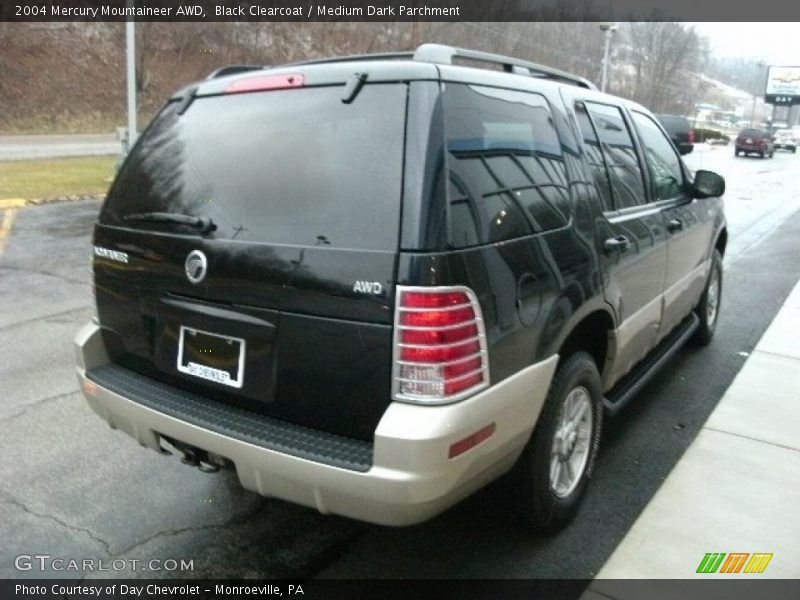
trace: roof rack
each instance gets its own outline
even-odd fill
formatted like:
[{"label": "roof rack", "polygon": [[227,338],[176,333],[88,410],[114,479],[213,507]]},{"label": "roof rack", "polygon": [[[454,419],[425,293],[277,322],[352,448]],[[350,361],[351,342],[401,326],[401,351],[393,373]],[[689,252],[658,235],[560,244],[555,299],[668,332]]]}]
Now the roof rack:
[{"label": "roof rack", "polygon": [[249,65],[229,65],[217,69],[210,73],[205,79],[208,80],[249,71],[265,69],[265,66]]},{"label": "roof rack", "polygon": [[296,66],[321,64],[352,61],[375,60],[410,59],[414,59],[414,52],[410,51],[403,51],[399,52],[374,53],[358,55],[351,55],[336,57],[309,60],[290,63],[283,66]]},{"label": "roof rack", "polygon": [[[297,66],[336,63],[350,61],[408,59],[421,62],[452,65],[457,58],[498,65],[502,67],[505,72],[538,78],[555,80],[597,91],[596,86],[588,80],[565,71],[502,55],[437,44],[422,44],[413,51],[368,54],[316,59],[291,63],[282,66]],[[218,69],[208,76],[209,79],[266,68],[262,66],[240,65],[233,65]]]},{"label": "roof rack", "polygon": [[493,64],[501,65],[504,71],[516,74],[547,79],[553,79],[593,90],[597,90],[596,86],[588,80],[565,71],[518,59],[497,54],[483,52],[437,44],[423,44],[418,47],[412,56],[415,61],[428,62],[440,64],[453,64],[453,59],[458,58]]}]

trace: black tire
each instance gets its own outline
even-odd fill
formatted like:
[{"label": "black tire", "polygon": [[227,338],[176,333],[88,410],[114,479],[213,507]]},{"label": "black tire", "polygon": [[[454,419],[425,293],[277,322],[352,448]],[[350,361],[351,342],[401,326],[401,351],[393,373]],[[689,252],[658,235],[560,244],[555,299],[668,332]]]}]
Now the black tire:
[{"label": "black tire", "polygon": [[737,147],[735,150],[735,157],[738,157],[740,153],[740,151]]},{"label": "black tire", "polygon": [[[712,258],[712,264],[705,290],[695,310],[700,322],[700,324],[693,337],[694,343],[699,346],[706,346],[712,339],[717,325],[722,296],[723,273],[722,266],[722,258],[719,251],[715,249]],[[716,293],[712,288],[716,277]]]},{"label": "black tire", "polygon": [[758,153],[758,154],[761,159],[764,159],[765,157],[765,152],[762,151]]},{"label": "black tire", "polygon": [[[527,524],[536,532],[552,532],[561,528],[571,520],[577,511],[591,476],[598,451],[603,416],[601,380],[595,363],[591,356],[583,351],[566,358],[559,366],[551,384],[535,430],[516,466],[512,478],[519,509]],[[556,434],[566,430],[562,425],[562,408],[573,391],[572,399],[580,398],[575,406],[590,404],[584,410],[583,415],[591,414],[588,434],[580,435],[578,430],[572,430],[579,434],[576,439],[562,438],[564,450],[577,460],[584,460],[576,452],[587,451],[582,471],[571,489],[563,489],[559,495],[551,484],[551,460],[557,460],[563,465],[570,461],[555,456],[553,452]],[[555,472],[569,475],[569,470]]]}]

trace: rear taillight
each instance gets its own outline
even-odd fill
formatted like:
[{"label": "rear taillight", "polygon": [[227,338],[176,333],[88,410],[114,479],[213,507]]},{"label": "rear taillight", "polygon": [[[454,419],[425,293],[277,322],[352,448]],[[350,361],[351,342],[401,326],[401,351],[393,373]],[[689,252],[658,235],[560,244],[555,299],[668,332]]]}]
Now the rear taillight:
[{"label": "rear taillight", "polygon": [[440,404],[460,400],[489,385],[488,359],[484,327],[480,306],[474,293],[467,287],[419,287],[397,286],[396,293],[393,380],[393,398],[402,401],[430,404]]},{"label": "rear taillight", "polygon": [[688,143],[690,144],[694,144],[695,140],[695,134],[694,129],[689,129],[688,134]]}]

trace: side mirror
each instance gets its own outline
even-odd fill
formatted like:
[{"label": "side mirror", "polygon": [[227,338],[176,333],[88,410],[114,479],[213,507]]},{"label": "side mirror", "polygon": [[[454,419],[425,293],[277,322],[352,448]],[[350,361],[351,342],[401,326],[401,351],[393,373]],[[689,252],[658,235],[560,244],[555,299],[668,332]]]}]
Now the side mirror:
[{"label": "side mirror", "polygon": [[684,156],[692,153],[694,148],[694,144],[678,144],[677,146],[680,155]]},{"label": "side mirror", "polygon": [[718,197],[723,195],[725,191],[725,181],[723,177],[712,171],[698,170],[695,174],[693,185],[693,194],[695,198],[699,198]]}]

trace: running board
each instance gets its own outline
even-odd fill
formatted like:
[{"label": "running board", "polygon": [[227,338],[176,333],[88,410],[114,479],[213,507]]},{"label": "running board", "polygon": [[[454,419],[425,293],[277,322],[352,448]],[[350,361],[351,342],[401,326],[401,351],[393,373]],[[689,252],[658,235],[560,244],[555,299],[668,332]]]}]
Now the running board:
[{"label": "running board", "polygon": [[626,405],[631,401],[640,390],[670,359],[688,340],[699,326],[699,317],[693,312],[683,321],[641,362],[616,385],[603,400],[604,408],[609,416],[614,416]]}]

